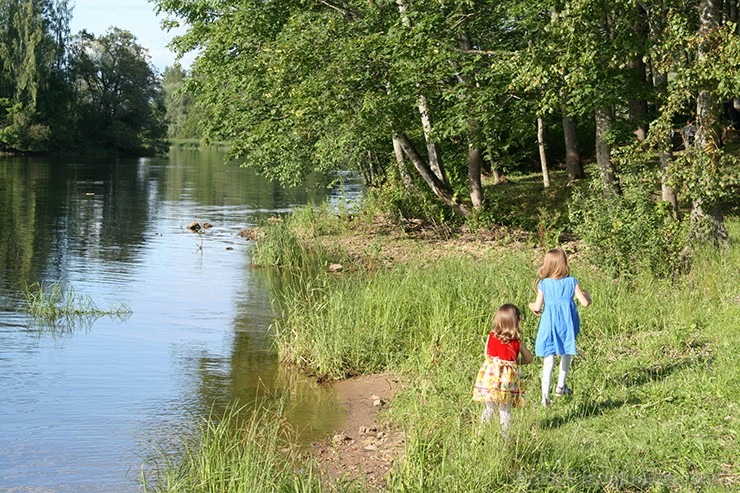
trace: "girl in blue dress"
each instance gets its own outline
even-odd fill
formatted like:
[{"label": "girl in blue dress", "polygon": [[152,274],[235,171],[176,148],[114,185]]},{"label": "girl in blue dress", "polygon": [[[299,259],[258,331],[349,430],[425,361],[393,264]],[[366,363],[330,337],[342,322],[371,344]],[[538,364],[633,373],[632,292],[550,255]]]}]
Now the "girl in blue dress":
[{"label": "girl in blue dress", "polygon": [[554,249],[547,252],[542,265],[538,271],[539,282],[537,286],[537,296],[535,301],[529,304],[529,309],[541,318],[535,344],[535,355],[544,358],[542,374],[542,406],[548,406],[550,397],[551,377],[554,365],[555,354],[560,356],[560,368],[555,395],[570,395],[573,391],[565,385],[572,358],[576,353],[576,338],[580,330],[580,321],[574,298],[578,299],[582,306],[587,307],[592,302],[589,293],[581,288],[576,279],[570,276],[570,269],[566,254],[561,249]]}]

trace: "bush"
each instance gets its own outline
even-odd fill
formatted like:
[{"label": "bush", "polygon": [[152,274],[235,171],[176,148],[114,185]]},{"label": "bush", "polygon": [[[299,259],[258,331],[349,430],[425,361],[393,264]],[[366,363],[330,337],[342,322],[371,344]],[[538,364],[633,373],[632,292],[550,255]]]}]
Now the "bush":
[{"label": "bush", "polygon": [[615,276],[632,276],[645,271],[656,276],[666,276],[674,274],[681,266],[684,261],[682,253],[687,241],[687,229],[674,218],[669,203],[653,200],[646,182],[630,176],[624,176],[621,182],[623,196],[607,196],[603,191],[603,186],[596,178],[588,187],[574,190],[569,213],[572,230],[583,240],[586,257]]}]

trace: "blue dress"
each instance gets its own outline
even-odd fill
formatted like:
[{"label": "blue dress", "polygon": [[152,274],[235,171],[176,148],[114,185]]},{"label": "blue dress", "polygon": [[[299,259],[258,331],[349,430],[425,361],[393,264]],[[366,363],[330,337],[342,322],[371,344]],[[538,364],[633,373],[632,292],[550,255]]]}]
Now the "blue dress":
[{"label": "blue dress", "polygon": [[576,338],[580,330],[580,321],[574,298],[577,280],[570,276],[560,279],[545,278],[538,283],[538,289],[544,293],[544,309],[542,313],[535,345],[535,354],[539,357],[568,354],[573,355],[577,354],[576,349]]}]

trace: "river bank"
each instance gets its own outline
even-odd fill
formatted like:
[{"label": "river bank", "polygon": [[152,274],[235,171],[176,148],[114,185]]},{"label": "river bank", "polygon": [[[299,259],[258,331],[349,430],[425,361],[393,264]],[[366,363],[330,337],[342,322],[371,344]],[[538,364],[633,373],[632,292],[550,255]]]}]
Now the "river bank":
[{"label": "river bank", "polygon": [[[515,416],[510,440],[502,441],[495,425],[482,430],[478,424],[479,408],[470,398],[470,388],[492,312],[502,301],[524,306],[533,298],[534,273],[544,251],[537,237],[503,228],[482,232],[428,227],[420,223],[393,224],[376,222],[348,226],[339,219],[332,225],[314,219],[311,227],[302,222],[274,223],[272,227],[294,231],[308,251],[319,252],[327,273],[306,280],[306,287],[286,300],[286,319],[278,329],[277,346],[281,358],[321,380],[341,380],[383,372],[402,376],[406,382],[381,414],[384,421],[403,431],[403,454],[396,457],[383,483],[370,475],[365,487],[380,485],[389,491],[544,491],[554,487],[577,491],[694,491],[699,488],[722,491],[738,485],[736,422],[739,411],[733,395],[738,391],[738,372],[731,349],[740,343],[738,277],[739,249],[695,251],[693,268],[674,280],[642,276],[617,279],[582,260],[577,242],[561,243],[570,256],[573,273],[591,293],[595,304],[582,312],[583,329],[569,382],[575,394],[543,410],[535,397]],[[540,361],[523,369],[527,388],[537,395]],[[525,313],[524,341],[533,347],[537,319]],[[331,465],[348,475],[356,463],[338,461]],[[740,223],[731,219],[728,224],[737,246]],[[332,452],[345,459],[346,450]]]}]

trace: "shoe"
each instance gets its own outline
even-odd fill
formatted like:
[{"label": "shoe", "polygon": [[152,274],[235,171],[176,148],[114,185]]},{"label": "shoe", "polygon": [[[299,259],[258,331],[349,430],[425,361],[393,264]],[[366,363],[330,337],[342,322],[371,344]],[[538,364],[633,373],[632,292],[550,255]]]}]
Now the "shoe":
[{"label": "shoe", "polygon": [[573,391],[569,388],[566,386],[562,387],[557,387],[555,391],[555,394],[559,396],[572,395]]},{"label": "shoe", "polygon": [[545,398],[542,398],[541,405],[542,403],[542,407],[548,407],[549,405],[549,399]]}]

